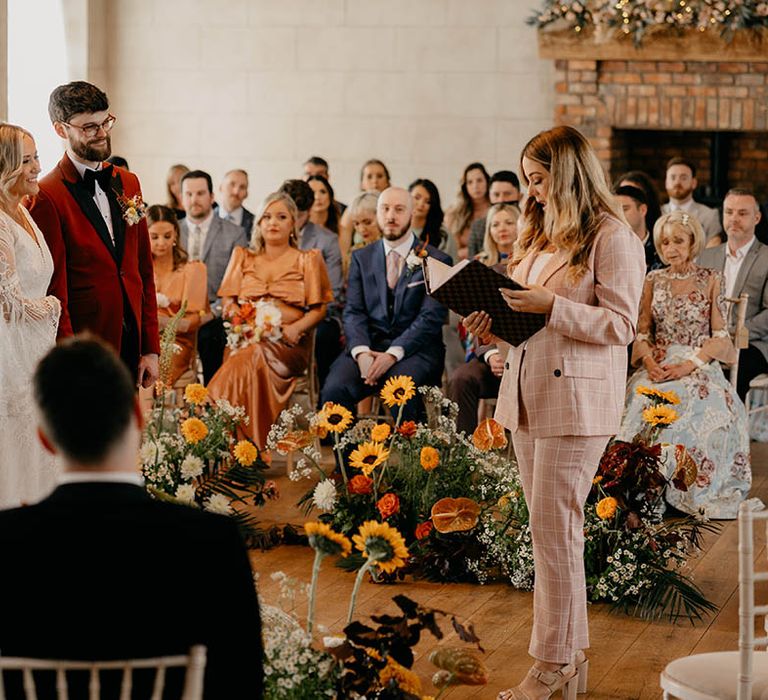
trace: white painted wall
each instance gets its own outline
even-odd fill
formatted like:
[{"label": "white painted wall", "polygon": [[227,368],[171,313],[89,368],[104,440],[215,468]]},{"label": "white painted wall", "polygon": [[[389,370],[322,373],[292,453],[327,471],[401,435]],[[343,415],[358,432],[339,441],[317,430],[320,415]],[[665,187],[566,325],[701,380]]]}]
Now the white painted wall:
[{"label": "white painted wall", "polygon": [[250,207],[287,177],[301,177],[303,160],[319,154],[331,162],[331,178],[339,199],[349,201],[357,192],[360,164],[372,156],[388,164],[395,183],[405,185],[418,176],[434,179],[447,203],[453,200],[462,168],[474,159],[484,162],[490,171],[504,167],[517,170],[520,148],[536,132],[551,125],[553,112],[553,65],[537,58],[536,32],[525,24],[532,0],[209,0],[111,0],[107,5],[107,89],[118,121],[113,134],[113,151],[127,158],[140,177],[148,202],[164,200],[165,172],[174,161],[210,171],[216,182],[228,168],[243,167],[251,173]]}]

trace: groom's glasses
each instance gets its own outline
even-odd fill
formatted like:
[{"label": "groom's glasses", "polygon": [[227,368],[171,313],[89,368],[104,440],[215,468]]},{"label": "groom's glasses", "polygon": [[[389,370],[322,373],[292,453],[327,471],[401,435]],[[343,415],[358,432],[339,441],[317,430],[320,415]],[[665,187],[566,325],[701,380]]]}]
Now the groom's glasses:
[{"label": "groom's glasses", "polygon": [[117,118],[110,114],[103,122],[99,124],[91,123],[81,126],[65,122],[60,122],[68,126],[72,127],[82,131],[85,137],[92,138],[97,135],[101,128],[106,133],[110,132]]}]

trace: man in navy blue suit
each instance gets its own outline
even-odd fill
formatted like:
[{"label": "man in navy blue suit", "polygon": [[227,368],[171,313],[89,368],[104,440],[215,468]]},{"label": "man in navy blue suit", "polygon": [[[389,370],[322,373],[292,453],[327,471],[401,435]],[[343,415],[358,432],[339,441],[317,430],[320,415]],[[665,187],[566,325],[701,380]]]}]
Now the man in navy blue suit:
[{"label": "man in navy blue suit", "polygon": [[[321,395],[321,403],[328,401],[339,403],[353,411],[360,400],[373,393],[391,376],[409,375],[417,385],[439,385],[443,371],[445,350],[442,338],[442,327],[447,319],[447,309],[427,294],[420,262],[414,251],[420,243],[410,230],[411,202],[409,193],[402,188],[390,187],[380,195],[377,207],[377,217],[384,239],[359,249],[352,254],[348,280],[347,299],[342,319],[348,348],[332,365]],[[450,257],[428,244],[425,250],[430,255],[450,265]],[[408,419],[416,418],[417,402],[411,400],[404,408],[403,416]]]}]

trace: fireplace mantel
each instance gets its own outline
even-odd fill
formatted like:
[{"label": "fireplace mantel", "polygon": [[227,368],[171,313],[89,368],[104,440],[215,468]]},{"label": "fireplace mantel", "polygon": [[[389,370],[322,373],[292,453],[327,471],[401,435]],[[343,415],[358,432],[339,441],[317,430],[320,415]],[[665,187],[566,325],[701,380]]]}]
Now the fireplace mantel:
[{"label": "fireplace mantel", "polygon": [[621,36],[597,42],[591,29],[579,33],[569,30],[542,30],[538,31],[539,54],[541,58],[552,59],[610,61],[672,61],[765,62],[768,58],[768,30],[738,30],[731,41],[727,42],[714,32],[690,30],[681,33],[664,29],[647,33],[641,46],[635,47],[630,36]]}]

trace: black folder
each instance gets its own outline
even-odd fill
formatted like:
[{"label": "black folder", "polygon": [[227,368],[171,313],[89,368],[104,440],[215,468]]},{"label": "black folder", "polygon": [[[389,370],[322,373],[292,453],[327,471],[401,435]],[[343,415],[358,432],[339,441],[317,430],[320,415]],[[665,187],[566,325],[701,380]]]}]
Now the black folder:
[{"label": "black folder", "polygon": [[476,260],[463,261],[452,267],[434,258],[425,258],[423,264],[426,287],[428,294],[464,318],[474,311],[485,311],[492,318],[491,333],[514,346],[519,345],[546,325],[546,315],[542,314],[514,311],[509,307],[499,291],[500,287],[522,291],[525,287]]}]

